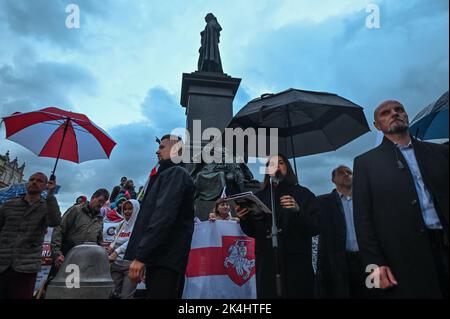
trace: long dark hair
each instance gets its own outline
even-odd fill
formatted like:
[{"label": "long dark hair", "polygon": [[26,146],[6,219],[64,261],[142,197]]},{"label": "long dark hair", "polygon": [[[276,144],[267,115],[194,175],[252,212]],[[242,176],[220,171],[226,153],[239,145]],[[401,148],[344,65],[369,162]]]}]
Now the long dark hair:
[{"label": "long dark hair", "polygon": [[[267,161],[266,166],[267,168],[269,164],[271,159],[276,156],[282,158],[286,165],[287,171],[284,181],[286,183],[293,186],[298,184],[298,181],[296,176],[288,159],[283,154],[279,153],[280,154],[270,156]],[[270,185],[270,175],[266,173],[265,175],[263,184],[262,189],[264,189],[268,186]]]}]

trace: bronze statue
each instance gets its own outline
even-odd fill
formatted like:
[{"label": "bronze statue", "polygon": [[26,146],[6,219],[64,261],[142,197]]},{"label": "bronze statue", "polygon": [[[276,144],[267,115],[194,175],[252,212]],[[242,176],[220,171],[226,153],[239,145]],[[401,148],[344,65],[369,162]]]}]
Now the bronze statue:
[{"label": "bronze statue", "polygon": [[219,73],[223,73],[221,60],[220,56],[218,42],[219,44],[220,32],[222,29],[216,18],[212,13],[208,13],[205,18],[207,24],[205,28],[201,33],[201,46],[199,50],[198,71],[202,71]]}]

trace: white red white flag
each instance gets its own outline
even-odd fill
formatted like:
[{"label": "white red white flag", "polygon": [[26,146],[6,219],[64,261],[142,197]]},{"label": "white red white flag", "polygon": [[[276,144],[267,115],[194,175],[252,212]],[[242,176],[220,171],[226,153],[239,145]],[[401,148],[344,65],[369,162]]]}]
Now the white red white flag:
[{"label": "white red white flag", "polygon": [[183,298],[188,299],[256,299],[255,262],[254,239],[245,235],[236,221],[225,221],[219,220],[214,222],[207,221],[200,223],[196,223],[192,241],[188,264],[186,272]]}]

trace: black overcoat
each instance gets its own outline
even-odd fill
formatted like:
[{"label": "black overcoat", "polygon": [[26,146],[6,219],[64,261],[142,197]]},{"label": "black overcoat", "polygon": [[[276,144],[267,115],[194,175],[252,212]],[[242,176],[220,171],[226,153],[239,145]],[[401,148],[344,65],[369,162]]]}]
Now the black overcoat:
[{"label": "black overcoat", "polygon": [[[314,275],[312,263],[311,237],[318,233],[319,206],[315,195],[306,188],[298,185],[290,186],[282,181],[275,190],[276,211],[278,216],[277,223],[280,230],[279,237],[279,252],[281,267],[283,298],[313,298]],[[251,215],[241,221],[241,228],[248,235],[255,238],[257,293],[257,298],[276,298],[275,269],[275,259],[272,246],[272,240],[270,236],[272,221],[270,213],[262,216]],[[284,195],[292,195],[301,208],[299,212],[281,208],[279,198]],[[267,207],[271,208],[270,186],[255,194]]]},{"label": "black overcoat", "polygon": [[321,209],[319,228],[320,234],[319,239],[316,281],[316,289],[317,297],[322,298],[350,298],[349,288],[348,267],[346,259],[346,237],[347,229],[344,211],[340,197],[337,191],[333,190],[331,193],[322,195],[318,197]]},{"label": "black overcoat", "polygon": [[[394,143],[385,138],[381,145],[357,157],[354,162],[353,197],[355,226],[358,242],[364,265],[372,264],[389,266],[398,282],[398,287],[381,292],[382,296],[388,298],[437,298],[441,297],[437,274],[430,244],[422,214],[418,196],[410,169],[405,159]],[[416,158],[425,184],[432,195],[435,207],[445,232],[448,237],[449,181],[448,154],[449,146],[418,141],[413,139],[412,142]]]}]

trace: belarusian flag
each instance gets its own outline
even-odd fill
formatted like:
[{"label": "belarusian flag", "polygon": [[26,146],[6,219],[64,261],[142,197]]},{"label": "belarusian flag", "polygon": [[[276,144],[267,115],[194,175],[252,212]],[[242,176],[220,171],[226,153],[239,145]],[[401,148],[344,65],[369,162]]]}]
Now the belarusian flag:
[{"label": "belarusian flag", "polygon": [[190,299],[215,299],[219,298],[240,299],[256,299],[256,293],[254,239],[245,235],[236,221],[228,221],[218,220],[214,222],[207,221],[196,224],[193,236],[187,269],[183,298]]}]

